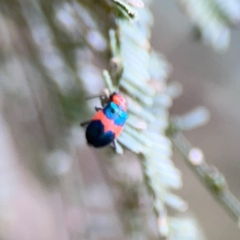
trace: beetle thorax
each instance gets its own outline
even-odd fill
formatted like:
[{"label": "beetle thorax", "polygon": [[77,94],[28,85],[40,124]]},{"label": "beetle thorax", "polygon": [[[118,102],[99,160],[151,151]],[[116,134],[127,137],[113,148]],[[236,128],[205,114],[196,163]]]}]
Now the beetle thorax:
[{"label": "beetle thorax", "polygon": [[112,101],[117,105],[121,107],[122,109],[126,110],[127,108],[127,103],[125,97],[118,93],[113,93],[110,98],[111,100]]}]

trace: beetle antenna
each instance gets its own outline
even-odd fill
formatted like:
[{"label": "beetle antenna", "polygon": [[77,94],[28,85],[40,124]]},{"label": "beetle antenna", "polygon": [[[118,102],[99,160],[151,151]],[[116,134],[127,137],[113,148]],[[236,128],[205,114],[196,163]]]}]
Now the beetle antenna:
[{"label": "beetle antenna", "polygon": [[86,97],[86,100],[92,100],[90,99],[100,98],[106,96],[106,94],[104,93],[100,94],[92,95]]}]

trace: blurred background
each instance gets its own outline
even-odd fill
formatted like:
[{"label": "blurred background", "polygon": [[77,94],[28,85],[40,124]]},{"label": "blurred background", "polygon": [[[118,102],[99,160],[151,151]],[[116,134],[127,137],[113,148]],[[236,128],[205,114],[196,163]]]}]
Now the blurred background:
[{"label": "blurred background", "polygon": [[[75,6],[78,22],[74,22],[71,16],[75,14],[65,1],[56,1],[52,4],[47,1],[23,1],[7,0],[1,2],[0,29],[0,183],[0,238],[4,240],[55,240],[85,239],[110,240],[125,239],[125,227],[123,223],[129,217],[123,210],[124,216],[119,215],[119,202],[124,202],[127,208],[135,209],[135,202],[130,201],[135,192],[129,191],[130,197],[120,195],[115,186],[123,187],[116,177],[120,173],[133,180],[142,179],[140,166],[133,154],[127,151],[124,157],[113,154],[111,149],[97,150],[88,147],[85,142],[84,129],[79,128],[79,122],[89,119],[94,112],[93,106],[99,105],[99,99],[85,102],[85,96],[100,92],[104,86],[100,70],[108,65],[106,56],[107,42],[98,30],[96,24],[80,5]],[[169,81],[179,81],[183,86],[183,95],[174,101],[171,111],[172,115],[184,114],[197,106],[206,106],[212,115],[208,124],[198,129],[187,132],[186,135],[193,145],[202,149],[208,162],[215,165],[225,175],[231,190],[240,199],[240,168],[239,161],[240,149],[238,145],[240,124],[240,113],[238,105],[240,98],[240,85],[238,78],[240,71],[240,32],[236,28],[232,33],[232,39],[228,52],[220,54],[193,38],[192,26],[189,20],[179,8],[174,0],[162,0],[152,2],[151,10],[155,19],[151,42],[154,48],[165,55],[173,69]],[[182,190],[177,192],[189,203],[190,210],[196,216],[208,240],[239,240],[239,230],[237,226],[219,206],[184,163],[177,152],[174,156],[174,162],[181,171],[184,184]],[[110,163],[108,168],[102,162],[108,156],[106,162],[119,161],[117,172]],[[150,213],[148,224],[155,226],[154,217]],[[142,198],[138,205],[147,205],[149,199]],[[152,238],[141,238],[136,234],[135,239],[156,239]],[[115,179],[115,185],[111,186],[111,179]],[[99,7],[93,2],[91,8]],[[106,32],[107,25],[101,31]],[[113,195],[117,195],[117,204]],[[100,10],[99,15],[105,17]],[[141,219],[136,223],[141,225]]]},{"label": "blurred background", "polygon": [[[205,106],[209,109],[211,116],[209,123],[201,128],[187,132],[186,135],[193,145],[202,149],[208,162],[218,167],[220,171],[224,173],[232,190],[239,199],[240,191],[239,185],[240,179],[239,170],[240,172],[239,148],[238,144],[239,138],[240,117],[238,109],[240,86],[239,81],[240,67],[240,33],[238,29],[234,29],[229,49],[224,53],[219,54],[209,47],[204,45],[200,42],[195,41],[191,32],[192,27],[188,19],[179,9],[175,1],[163,1],[154,2],[152,8],[155,18],[155,22],[153,30],[152,43],[155,48],[165,54],[167,58],[173,67],[173,73],[169,80],[176,80],[182,83],[183,87],[183,94],[179,99],[175,100],[171,110],[171,114],[182,114],[199,105]],[[183,172],[183,178],[184,184],[182,196],[189,201],[191,208],[197,215],[209,239],[239,239],[239,229],[223,211],[220,207],[215,204],[215,201],[205,189],[201,185],[192,173],[184,165],[180,157],[176,157],[176,163]]]}]

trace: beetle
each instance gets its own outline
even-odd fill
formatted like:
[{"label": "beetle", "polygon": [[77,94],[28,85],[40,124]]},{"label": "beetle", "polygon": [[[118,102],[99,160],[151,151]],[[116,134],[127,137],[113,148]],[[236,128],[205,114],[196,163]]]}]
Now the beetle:
[{"label": "beetle", "polygon": [[104,147],[112,143],[116,149],[116,138],[118,138],[123,129],[125,123],[128,117],[127,108],[127,104],[126,100],[122,94],[114,92],[107,98],[105,106],[102,108],[94,107],[97,112],[90,121],[87,121],[80,124],[82,126],[87,125],[85,136],[88,144],[96,148]]}]

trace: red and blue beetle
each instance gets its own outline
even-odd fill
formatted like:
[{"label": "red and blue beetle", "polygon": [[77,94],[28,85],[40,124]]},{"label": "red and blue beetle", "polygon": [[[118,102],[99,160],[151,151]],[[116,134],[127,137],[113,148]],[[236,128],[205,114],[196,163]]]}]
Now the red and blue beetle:
[{"label": "red and blue beetle", "polygon": [[116,139],[122,131],[125,123],[128,117],[127,108],[127,104],[126,100],[120,93],[114,92],[109,97],[106,102],[105,106],[102,108],[95,107],[97,112],[90,121],[88,121],[81,123],[81,127],[87,125],[86,132],[86,139],[89,145],[98,148],[106,146],[113,142],[115,148],[116,146]]}]

